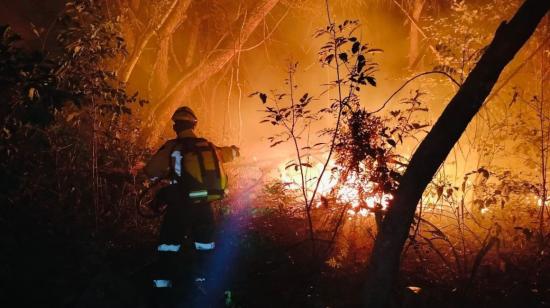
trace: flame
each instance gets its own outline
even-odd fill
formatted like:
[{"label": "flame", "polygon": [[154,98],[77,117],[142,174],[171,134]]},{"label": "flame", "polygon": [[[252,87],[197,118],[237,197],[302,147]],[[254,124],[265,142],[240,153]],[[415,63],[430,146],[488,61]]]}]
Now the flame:
[{"label": "flame", "polygon": [[[538,198],[537,202],[537,206],[542,207],[543,203],[542,198]],[[548,199],[544,202],[545,207],[548,206],[550,206],[550,198]]]},{"label": "flame", "polygon": [[[302,190],[302,174],[299,168],[293,166],[291,167],[287,167],[287,163],[283,162],[278,167],[280,178],[290,189],[297,190]],[[303,168],[306,191],[308,198],[310,198],[317,184],[317,180],[322,172],[323,166],[322,162],[318,162],[309,167],[305,167]],[[334,167],[332,160],[327,167],[327,171],[323,175],[317,189],[317,193],[322,196],[325,196],[330,193],[332,189],[336,184],[337,180],[328,170]]]},{"label": "flame", "polygon": [[[330,160],[317,188],[315,207],[319,208],[322,204],[321,197],[327,197],[329,194],[334,193],[338,201],[345,204],[349,204],[351,207],[347,212],[349,216],[357,216],[368,217],[379,204],[384,211],[388,208],[390,202],[393,198],[392,194],[374,195],[361,198],[359,191],[358,184],[361,185],[364,191],[372,190],[372,183],[358,183],[357,175],[353,174],[348,177],[343,185],[339,185],[335,191],[340,173],[335,161]],[[287,185],[289,189],[300,191],[302,190],[302,174],[299,168],[294,166],[288,167],[288,163],[283,162],[278,167],[281,181]],[[323,169],[323,163],[319,162],[311,165],[311,167],[303,168],[306,192],[308,198],[311,198],[319,177]]]}]

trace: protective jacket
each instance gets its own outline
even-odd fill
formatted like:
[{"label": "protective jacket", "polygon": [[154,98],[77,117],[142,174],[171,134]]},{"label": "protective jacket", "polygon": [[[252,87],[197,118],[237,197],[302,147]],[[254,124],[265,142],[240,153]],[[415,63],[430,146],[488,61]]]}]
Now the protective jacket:
[{"label": "protective jacket", "polygon": [[[152,157],[144,168],[144,172],[151,178],[168,178],[170,171],[173,166],[170,166],[171,160],[171,153],[177,143],[177,139],[173,139],[166,142]],[[219,156],[223,163],[231,162],[237,157],[238,153],[234,147],[217,147]],[[196,134],[191,129],[182,131],[178,135],[178,139],[183,138],[197,138]]]}]

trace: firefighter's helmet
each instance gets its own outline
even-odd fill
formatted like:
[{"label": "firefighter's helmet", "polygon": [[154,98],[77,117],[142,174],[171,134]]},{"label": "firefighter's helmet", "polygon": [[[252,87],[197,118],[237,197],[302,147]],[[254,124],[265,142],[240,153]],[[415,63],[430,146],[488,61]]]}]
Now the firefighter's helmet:
[{"label": "firefighter's helmet", "polygon": [[180,121],[185,122],[197,123],[198,120],[196,116],[192,110],[188,107],[187,106],[183,106],[183,107],[178,108],[174,113],[172,117],[172,121],[176,122]]}]

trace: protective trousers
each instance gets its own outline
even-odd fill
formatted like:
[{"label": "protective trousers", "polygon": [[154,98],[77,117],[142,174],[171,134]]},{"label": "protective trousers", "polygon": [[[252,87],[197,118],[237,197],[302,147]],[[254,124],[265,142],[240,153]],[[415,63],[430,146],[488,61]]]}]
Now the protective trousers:
[{"label": "protective trousers", "polygon": [[167,288],[190,289],[197,285],[203,284],[208,279],[207,274],[208,261],[215,248],[214,235],[215,224],[212,205],[207,202],[198,202],[187,197],[177,185],[171,185],[161,191],[157,197],[167,204],[167,209],[161,226],[159,243],[157,249],[159,257],[153,279],[153,287],[158,288]]}]

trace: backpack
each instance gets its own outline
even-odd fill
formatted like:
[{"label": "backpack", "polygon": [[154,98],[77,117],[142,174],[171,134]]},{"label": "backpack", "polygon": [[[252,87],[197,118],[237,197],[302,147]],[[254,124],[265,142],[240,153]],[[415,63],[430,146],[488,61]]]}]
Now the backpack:
[{"label": "backpack", "polygon": [[227,177],[222,167],[220,158],[217,149],[213,144],[202,138],[182,138],[177,139],[173,149],[170,153],[170,169],[171,177],[182,189],[188,198],[195,203],[202,202],[208,202],[224,199],[225,191],[227,184]]}]

